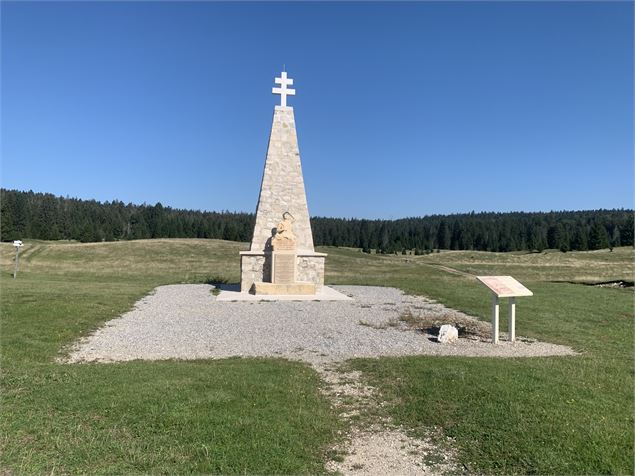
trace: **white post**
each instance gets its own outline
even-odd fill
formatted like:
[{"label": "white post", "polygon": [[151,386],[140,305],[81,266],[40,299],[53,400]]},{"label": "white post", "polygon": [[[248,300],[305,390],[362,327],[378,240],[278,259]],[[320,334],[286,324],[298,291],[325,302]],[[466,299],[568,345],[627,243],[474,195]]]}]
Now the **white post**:
[{"label": "white post", "polygon": [[13,277],[14,279],[16,278],[19,266],[19,249],[21,249],[17,246],[16,245],[16,250],[15,265]]},{"label": "white post", "polygon": [[514,343],[515,339],[515,297],[511,297],[509,300],[508,316],[509,322],[509,340]]},{"label": "white post", "polygon": [[499,338],[499,299],[497,295],[493,293],[492,298],[492,342],[497,345]]}]

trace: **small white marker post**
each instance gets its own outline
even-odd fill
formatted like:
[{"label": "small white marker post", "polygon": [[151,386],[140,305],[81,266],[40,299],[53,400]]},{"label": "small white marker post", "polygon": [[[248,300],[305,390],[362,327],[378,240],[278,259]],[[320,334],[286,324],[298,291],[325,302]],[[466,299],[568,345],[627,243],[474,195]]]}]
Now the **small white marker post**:
[{"label": "small white marker post", "polygon": [[15,263],[14,271],[13,276],[14,280],[16,278],[19,266],[19,251],[23,244],[21,240],[14,240],[13,245],[14,245],[16,250]]},{"label": "small white marker post", "polygon": [[496,345],[499,341],[499,322],[500,312],[499,299],[505,297],[509,298],[508,312],[509,324],[509,341],[515,342],[515,307],[516,303],[515,298],[522,296],[533,296],[532,292],[511,276],[478,276],[477,279],[492,291],[492,342]]},{"label": "small white marker post", "polygon": [[515,297],[510,297],[509,300],[508,305],[509,327],[509,340],[513,342],[515,339]]},{"label": "small white marker post", "polygon": [[492,293],[492,334],[493,338],[492,340],[494,344],[497,344],[499,340],[499,298],[496,294]]},{"label": "small white marker post", "polygon": [[286,71],[283,71],[280,78],[275,78],[274,80],[276,84],[280,84],[282,86],[279,88],[276,87],[272,88],[272,94],[280,94],[281,98],[281,107],[287,107],[286,100],[287,95],[295,95],[295,89],[287,89],[287,86],[293,85],[293,79],[287,77]]}]

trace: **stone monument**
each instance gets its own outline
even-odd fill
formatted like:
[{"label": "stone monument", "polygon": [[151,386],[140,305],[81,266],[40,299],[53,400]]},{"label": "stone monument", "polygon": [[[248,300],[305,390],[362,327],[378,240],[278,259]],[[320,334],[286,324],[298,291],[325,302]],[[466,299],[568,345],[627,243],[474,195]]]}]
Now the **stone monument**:
[{"label": "stone monument", "polygon": [[322,288],[324,281],[325,254],[315,252],[313,242],[300,159],[293,108],[286,105],[287,95],[295,95],[295,90],[287,87],[293,85],[293,80],[283,71],[280,77],[274,80],[281,87],[273,87],[272,92],[281,96],[281,104],[275,107],[256,215],[256,221],[250,250],[241,252],[241,292],[275,295],[297,294],[301,295],[314,294]]}]

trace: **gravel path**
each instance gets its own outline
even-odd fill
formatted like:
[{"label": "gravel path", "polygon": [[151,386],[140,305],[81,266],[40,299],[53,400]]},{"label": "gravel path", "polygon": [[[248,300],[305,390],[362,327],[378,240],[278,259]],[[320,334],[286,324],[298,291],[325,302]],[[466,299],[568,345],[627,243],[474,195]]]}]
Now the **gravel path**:
[{"label": "gravel path", "polygon": [[390,418],[378,416],[375,411],[382,405],[381,397],[376,388],[368,385],[361,377],[361,373],[357,371],[345,371],[327,366],[317,366],[316,369],[326,384],[322,390],[331,401],[340,419],[347,423],[349,431],[345,434],[345,438],[338,443],[330,450],[341,457],[326,462],[327,471],[348,476],[392,475],[399,476],[459,474],[456,452],[452,440],[431,428],[423,439],[410,436],[404,428],[393,423]]},{"label": "gravel path", "polygon": [[[346,456],[341,462],[333,461],[327,463],[327,470],[351,476],[369,476],[384,475],[407,476],[426,476],[450,474],[459,474],[456,463],[447,460],[448,455],[432,442],[424,440],[411,438],[400,428],[386,428],[380,425],[375,425],[361,430],[355,427],[349,436],[350,444],[346,448]],[[439,463],[431,464],[426,463],[426,457],[439,459]]]},{"label": "gravel path", "polygon": [[[398,318],[405,313],[417,316],[440,316],[452,314],[468,317],[425,298],[409,296],[394,288],[361,286],[336,286],[337,290],[353,297],[352,301],[326,302],[216,302],[210,285],[170,285],[156,288],[153,293],[140,300],[131,311],[111,321],[92,335],[79,341],[68,356],[66,362],[99,361],[103,362],[135,360],[227,358],[232,356],[279,357],[305,361],[316,366],[358,357],[417,355],[446,355],[512,357],[575,354],[569,347],[540,342],[502,342],[498,345],[471,339],[460,339],[458,343],[445,345],[437,343],[432,337],[409,327]],[[522,316],[516,325],[522,334]]]}]

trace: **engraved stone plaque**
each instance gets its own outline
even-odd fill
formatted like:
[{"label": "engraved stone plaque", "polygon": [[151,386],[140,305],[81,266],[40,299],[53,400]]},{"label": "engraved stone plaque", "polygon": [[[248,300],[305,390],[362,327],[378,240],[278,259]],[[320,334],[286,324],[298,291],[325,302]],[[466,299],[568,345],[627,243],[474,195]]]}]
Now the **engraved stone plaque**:
[{"label": "engraved stone plaque", "polygon": [[276,251],[282,251],[280,250],[291,251],[296,249],[296,247],[295,242],[291,240],[272,240],[272,246],[275,252]]},{"label": "engraved stone plaque", "polygon": [[273,252],[273,283],[280,284],[290,284],[295,283],[296,253],[287,253]]}]

